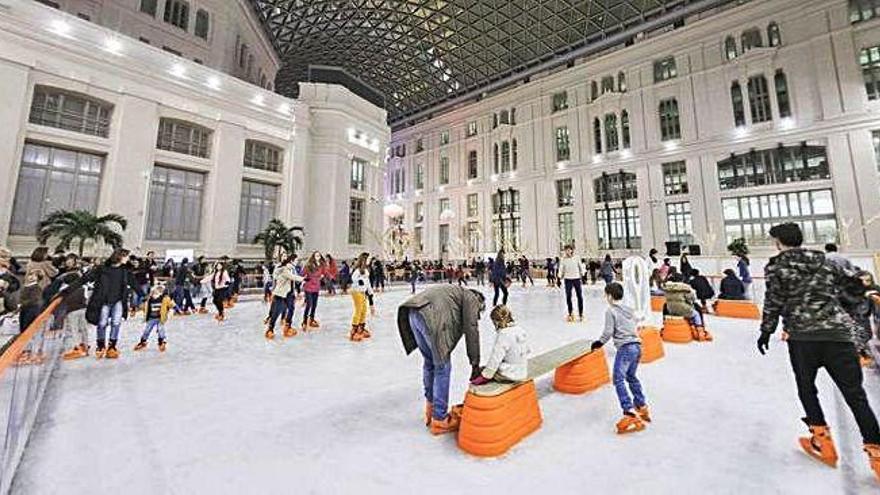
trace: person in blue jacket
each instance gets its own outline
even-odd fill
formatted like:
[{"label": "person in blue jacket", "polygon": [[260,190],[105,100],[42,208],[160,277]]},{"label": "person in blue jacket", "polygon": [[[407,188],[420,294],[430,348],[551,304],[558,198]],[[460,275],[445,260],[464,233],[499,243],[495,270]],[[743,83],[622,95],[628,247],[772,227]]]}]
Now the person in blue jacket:
[{"label": "person in blue jacket", "polygon": [[507,306],[508,296],[507,282],[508,274],[504,254],[504,249],[501,249],[492,263],[490,273],[490,281],[492,284],[494,289],[493,306],[498,306],[499,292],[503,294],[502,304]]}]

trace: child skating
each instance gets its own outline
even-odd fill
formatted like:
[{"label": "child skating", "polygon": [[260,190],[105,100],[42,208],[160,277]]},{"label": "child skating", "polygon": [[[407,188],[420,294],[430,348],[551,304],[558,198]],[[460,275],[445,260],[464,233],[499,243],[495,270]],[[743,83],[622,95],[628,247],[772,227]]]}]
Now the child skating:
[{"label": "child skating", "polygon": [[134,348],[135,352],[145,349],[149,338],[153,330],[156,329],[158,336],[158,346],[160,353],[166,350],[166,341],[165,324],[168,319],[169,313],[175,308],[175,304],[170,296],[166,294],[164,286],[156,285],[151,290],[145,304],[145,329],[138,344]]},{"label": "child skating", "polygon": [[526,332],[517,325],[508,307],[504,305],[495,307],[490,313],[490,317],[496,329],[496,337],[491,354],[485,366],[481,368],[479,375],[471,380],[471,384],[480,385],[493,381],[504,382],[519,382],[528,379],[528,356],[529,352]]},{"label": "child skating", "polygon": [[352,281],[351,295],[353,303],[354,309],[351,329],[349,337],[351,341],[357,342],[372,337],[369,331],[366,327],[366,321],[368,306],[368,300],[372,294],[368,257],[368,253],[362,253],[358,258],[351,273]]},{"label": "child skating", "polygon": [[651,420],[641,384],[636,374],[642,351],[634,310],[622,304],[624,293],[623,286],[616,282],[611,282],[605,286],[605,294],[608,305],[605,315],[605,324],[603,333],[590,347],[594,351],[600,348],[612,338],[617,351],[613,368],[613,381],[624,417],[616,424],[618,435],[644,430],[646,422]]},{"label": "child skating", "polygon": [[297,329],[292,326],[292,318],[295,304],[294,283],[304,280],[294,270],[294,263],[296,259],[296,254],[290,256],[277,266],[272,275],[274,282],[272,290],[272,298],[265,335],[266,339],[273,339],[275,334],[274,329],[279,317],[283,320],[283,337],[292,337],[297,335]]}]

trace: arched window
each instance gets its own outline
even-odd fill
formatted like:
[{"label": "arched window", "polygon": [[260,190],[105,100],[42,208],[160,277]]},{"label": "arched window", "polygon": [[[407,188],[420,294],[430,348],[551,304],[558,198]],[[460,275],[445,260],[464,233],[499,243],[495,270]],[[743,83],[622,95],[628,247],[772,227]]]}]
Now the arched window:
[{"label": "arched window", "polygon": [[742,52],[745,53],[753,48],[763,47],[763,42],[761,32],[758,28],[752,28],[743,32],[741,36]]},{"label": "arched window", "polygon": [[738,55],[737,45],[735,40],[733,36],[728,36],[725,40],[725,55],[727,60],[731,60],[735,59]]},{"label": "arched window", "polygon": [[617,76],[618,82],[618,91],[622,93],[626,92],[627,90],[627,86],[625,74],[623,71],[620,71]]},{"label": "arched window", "polygon": [[731,100],[734,118],[736,127],[744,126],[746,123],[746,118],[744,108],[744,104],[742,92],[739,82],[734,81],[731,86],[730,93],[731,91]]},{"label": "arched window", "polygon": [[594,152],[597,154],[601,154],[603,151],[602,144],[601,127],[601,123],[598,117],[594,119],[593,127],[594,137]]},{"label": "arched window", "polygon": [[513,138],[512,143],[512,170],[516,170],[517,169],[518,161],[517,144],[517,140]]},{"label": "arched window", "polygon": [[774,47],[781,45],[781,36],[779,26],[775,22],[771,22],[767,28],[767,34],[768,42],[769,46]]},{"label": "arched window", "polygon": [[598,85],[596,81],[592,81],[590,82],[591,92],[591,101],[597,99],[599,95],[598,90]]},{"label": "arched window", "polygon": [[630,126],[629,122],[628,113],[626,110],[622,110],[620,119],[621,123],[622,145],[623,149],[629,149],[631,146],[631,139]]},{"label": "arched window", "polygon": [[617,116],[613,112],[605,115],[604,121],[605,127],[605,143],[606,151],[614,151],[618,150],[619,146],[617,123]]}]

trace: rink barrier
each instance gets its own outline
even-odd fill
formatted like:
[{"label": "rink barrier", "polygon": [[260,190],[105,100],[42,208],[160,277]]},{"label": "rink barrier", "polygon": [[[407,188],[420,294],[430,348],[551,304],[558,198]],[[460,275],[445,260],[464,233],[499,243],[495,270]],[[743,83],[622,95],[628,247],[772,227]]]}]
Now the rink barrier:
[{"label": "rink barrier", "polygon": [[714,309],[716,316],[725,317],[759,320],[762,316],[760,308],[753,302],[749,300],[728,300],[720,299],[715,302]]},{"label": "rink barrier", "polygon": [[684,317],[678,317],[668,316],[664,318],[663,328],[661,335],[663,341],[673,343],[687,344],[693,341],[693,335],[690,323]]},{"label": "rink barrier", "polygon": [[655,296],[651,295],[651,310],[654,312],[662,312],[663,308],[665,304],[666,300],[665,296]]},{"label": "rink barrier", "polygon": [[665,353],[661,336],[661,332],[658,328],[651,326],[639,327],[639,334],[642,341],[642,354],[640,359],[640,363],[645,364],[654,362],[664,357]]}]

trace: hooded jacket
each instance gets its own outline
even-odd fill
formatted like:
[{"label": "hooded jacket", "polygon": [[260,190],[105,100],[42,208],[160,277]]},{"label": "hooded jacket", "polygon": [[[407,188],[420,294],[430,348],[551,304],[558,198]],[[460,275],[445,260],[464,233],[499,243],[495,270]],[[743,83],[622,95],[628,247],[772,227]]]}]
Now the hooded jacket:
[{"label": "hooded jacket", "polygon": [[450,355],[464,334],[470,365],[476,366],[480,364],[479,318],[484,305],[482,294],[456,285],[445,284],[428,288],[404,302],[398,309],[398,325],[400,335],[406,354],[412,353],[417,347],[415,337],[409,322],[409,311],[418,311],[424,319],[429,332],[430,344],[435,364],[448,364]]},{"label": "hooded jacket", "polygon": [[[526,332],[520,327],[514,324],[507,327],[498,329],[494,345],[482,373],[484,377],[489,379],[496,378],[506,379],[512,381],[525,381],[528,377],[528,356],[529,352]],[[499,378],[496,373],[501,375]]]},{"label": "hooded jacket", "polygon": [[694,305],[695,299],[693,291],[690,285],[680,282],[666,282],[663,286],[666,299],[666,307],[669,315],[683,317],[690,317],[694,310]]},{"label": "hooded jacket", "polygon": [[604,329],[602,334],[598,339],[603,345],[613,338],[615,347],[618,348],[630,343],[640,343],[641,341],[638,331],[635,313],[631,308],[622,304],[611,304],[606,310],[605,316]]},{"label": "hooded jacket", "polygon": [[822,252],[797,248],[785,251],[771,258],[765,268],[766,288],[761,329],[765,333],[774,333],[781,317],[790,341],[852,342],[856,323],[839,304],[840,288],[846,286],[847,276],[839,267],[827,262]]}]

